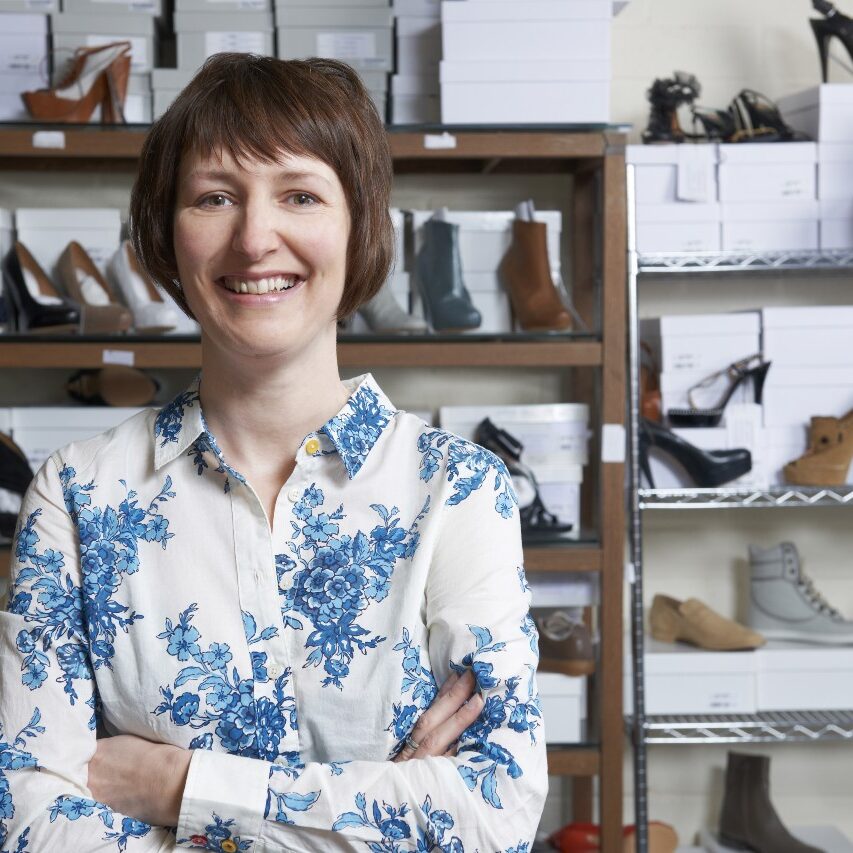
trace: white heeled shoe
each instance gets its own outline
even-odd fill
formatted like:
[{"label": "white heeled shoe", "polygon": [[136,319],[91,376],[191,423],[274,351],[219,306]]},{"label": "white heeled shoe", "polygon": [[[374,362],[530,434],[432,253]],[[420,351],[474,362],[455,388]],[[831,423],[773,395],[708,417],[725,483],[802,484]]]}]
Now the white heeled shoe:
[{"label": "white heeled shoe", "polygon": [[385,333],[425,333],[429,327],[423,320],[408,313],[400,306],[391,290],[391,278],[389,278],[374,297],[358,309],[372,332]]},{"label": "white heeled shoe", "polygon": [[154,284],[140,267],[129,241],[124,241],[109,263],[108,268],[111,277],[133,315],[133,326],[139,334],[160,334],[174,330],[180,322],[177,309],[167,304]]}]

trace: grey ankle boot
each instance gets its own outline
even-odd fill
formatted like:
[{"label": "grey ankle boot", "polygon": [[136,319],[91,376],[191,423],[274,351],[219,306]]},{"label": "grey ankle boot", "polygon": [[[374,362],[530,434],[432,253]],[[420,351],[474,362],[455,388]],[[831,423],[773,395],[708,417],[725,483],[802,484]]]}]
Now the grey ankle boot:
[{"label": "grey ankle boot", "polygon": [[472,302],[463,280],[459,246],[459,225],[435,219],[431,219],[423,224],[424,239],[423,245],[417,257],[417,278],[419,291],[423,299],[427,318],[436,331],[464,330],[478,328],[481,323],[481,315]]},{"label": "grey ankle boot", "polygon": [[785,542],[766,550],[754,545],[749,546],[751,573],[751,590],[749,614],[749,626],[771,640],[791,640],[819,644],[839,645],[853,644],[853,621],[845,620],[841,614],[827,603],[801,569],[799,556],[794,543]]}]

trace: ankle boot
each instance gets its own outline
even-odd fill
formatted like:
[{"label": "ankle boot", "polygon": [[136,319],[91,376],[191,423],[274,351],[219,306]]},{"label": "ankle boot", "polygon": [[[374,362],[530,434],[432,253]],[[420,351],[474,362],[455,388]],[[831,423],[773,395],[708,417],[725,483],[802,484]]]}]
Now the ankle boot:
[{"label": "ankle boot", "polygon": [[812,417],[809,433],[809,448],[804,455],[784,466],[784,478],[789,484],[811,486],[839,486],[848,482],[848,474],[853,456],[853,411],[841,418],[829,417]]},{"label": "ankle boot", "polygon": [[769,757],[733,752],[728,752],[727,760],[725,792],[720,821],[720,840],[723,844],[738,850],[750,850],[756,853],[824,853],[818,849],[799,841],[788,832],[776,812],[770,800],[769,783]]},{"label": "ankle boot", "polygon": [[552,279],[547,249],[546,223],[516,219],[513,222],[513,235],[512,242],[499,267],[499,273],[509,294],[514,313],[522,329],[526,331],[565,331],[572,327],[572,319],[562,302]]},{"label": "ankle boot", "polygon": [[849,411],[843,418],[827,416],[813,416],[810,421],[808,450],[813,451],[820,450],[836,444],[842,442],[844,432],[853,430],[853,411]]},{"label": "ankle boot", "polygon": [[372,331],[378,333],[422,333],[427,331],[427,326],[425,322],[407,312],[400,306],[391,290],[389,280],[384,283],[378,293],[358,309],[360,313]]},{"label": "ankle boot", "polygon": [[424,243],[417,257],[417,273],[418,285],[424,304],[427,318],[435,331],[458,331],[478,328],[481,323],[481,315],[472,302],[463,280],[459,243],[459,225],[431,218],[423,226]]}]

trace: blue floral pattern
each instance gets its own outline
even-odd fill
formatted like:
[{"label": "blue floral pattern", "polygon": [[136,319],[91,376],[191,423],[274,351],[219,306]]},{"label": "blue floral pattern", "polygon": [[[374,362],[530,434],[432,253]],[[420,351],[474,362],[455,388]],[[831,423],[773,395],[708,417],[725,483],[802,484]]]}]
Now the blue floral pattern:
[{"label": "blue floral pattern", "polygon": [[129,817],[122,818],[119,831],[115,829],[115,815],[112,809],[105,804],[94,800],[75,796],[61,796],[56,799],[50,809],[50,823],[54,822],[60,817],[70,821],[74,821],[95,816],[100,819],[104,826],[111,831],[104,834],[104,841],[115,841],[117,849],[121,853],[126,850],[129,839],[145,837],[150,831],[151,825]]},{"label": "blue floral pattern", "polygon": [[493,489],[496,494],[494,507],[502,518],[509,519],[518,501],[512,485],[510,476],[503,462],[494,454],[478,445],[442,430],[430,429],[420,434],[416,446],[421,456],[419,475],[421,480],[429,482],[440,467],[446,451],[446,470],[447,482],[454,485],[453,493],[445,502],[449,505],[457,505],[463,501],[474,491],[482,487],[491,472],[494,476]]},{"label": "blue floral pattern", "polygon": [[230,844],[226,849],[231,849],[235,851],[246,851],[251,849],[253,842],[248,839],[241,839],[238,835],[234,835],[232,829],[236,821],[232,818],[226,820],[220,817],[216,812],[212,812],[213,822],[205,826],[205,833],[177,840],[177,845],[190,845],[192,849],[200,849],[220,853],[223,849],[222,843],[229,840]]},{"label": "blue floral pattern", "polygon": [[[27,738],[32,739],[45,732],[45,727],[41,724],[41,711],[36,707],[29,721],[10,743],[5,739],[2,726],[0,724],[0,853],[7,853],[5,846],[7,835],[6,821],[14,817],[15,809],[6,772],[39,767],[37,760],[27,749]],[[28,848],[29,826],[19,836],[13,853],[21,853]]]},{"label": "blue floral pattern", "polygon": [[419,715],[431,705],[438,691],[436,680],[431,670],[421,663],[421,647],[412,643],[409,630],[404,627],[401,641],[393,647],[395,651],[403,651],[402,667],[404,672],[401,687],[401,698],[411,694],[411,700],[408,704],[402,701],[393,705],[393,720],[386,729],[393,732],[397,740],[388,757],[393,757],[402,749],[406,738],[411,732]]},{"label": "blue floral pattern", "polygon": [[163,447],[170,443],[177,443],[183,423],[185,409],[192,408],[199,400],[199,395],[197,381],[189,389],[181,393],[167,405],[163,407],[155,418],[154,429],[155,438],[161,438],[160,446]]}]

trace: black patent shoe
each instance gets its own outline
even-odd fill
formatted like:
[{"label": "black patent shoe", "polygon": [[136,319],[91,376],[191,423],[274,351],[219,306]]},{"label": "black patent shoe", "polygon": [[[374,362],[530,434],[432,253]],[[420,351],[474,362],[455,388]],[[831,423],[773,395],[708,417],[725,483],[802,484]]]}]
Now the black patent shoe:
[{"label": "black patent shoe", "polygon": [[752,469],[751,452],[745,448],[725,450],[705,451],[691,444],[668,429],[652,421],[641,419],[640,423],[639,442],[640,454],[639,459],[641,470],[651,488],[655,488],[649,458],[650,447],[654,447],[666,453],[678,462],[685,470],[697,488],[716,488],[742,476]]},{"label": "black patent shoe", "polygon": [[810,19],[810,24],[816,39],[819,51],[823,83],[828,82],[828,61],[830,57],[830,43],[833,38],[838,38],[846,50],[849,57],[853,62],[853,19],[838,11],[832,3],[827,0],[812,0],[812,4],[815,10],[825,17],[818,19]]},{"label": "black patent shoe", "polygon": [[506,465],[513,482],[513,486],[518,497],[522,536],[526,539],[546,538],[553,534],[565,533],[572,530],[573,524],[563,522],[546,508],[541,498],[537,481],[531,469],[521,461],[523,445],[508,432],[498,427],[487,418],[477,425],[474,439],[476,443],[498,456]]},{"label": "black patent shoe", "polygon": [[14,331],[29,333],[77,333],[80,325],[80,309],[75,303],[59,294],[51,281],[25,246],[17,241],[5,257],[3,264],[3,289],[14,320]]}]

